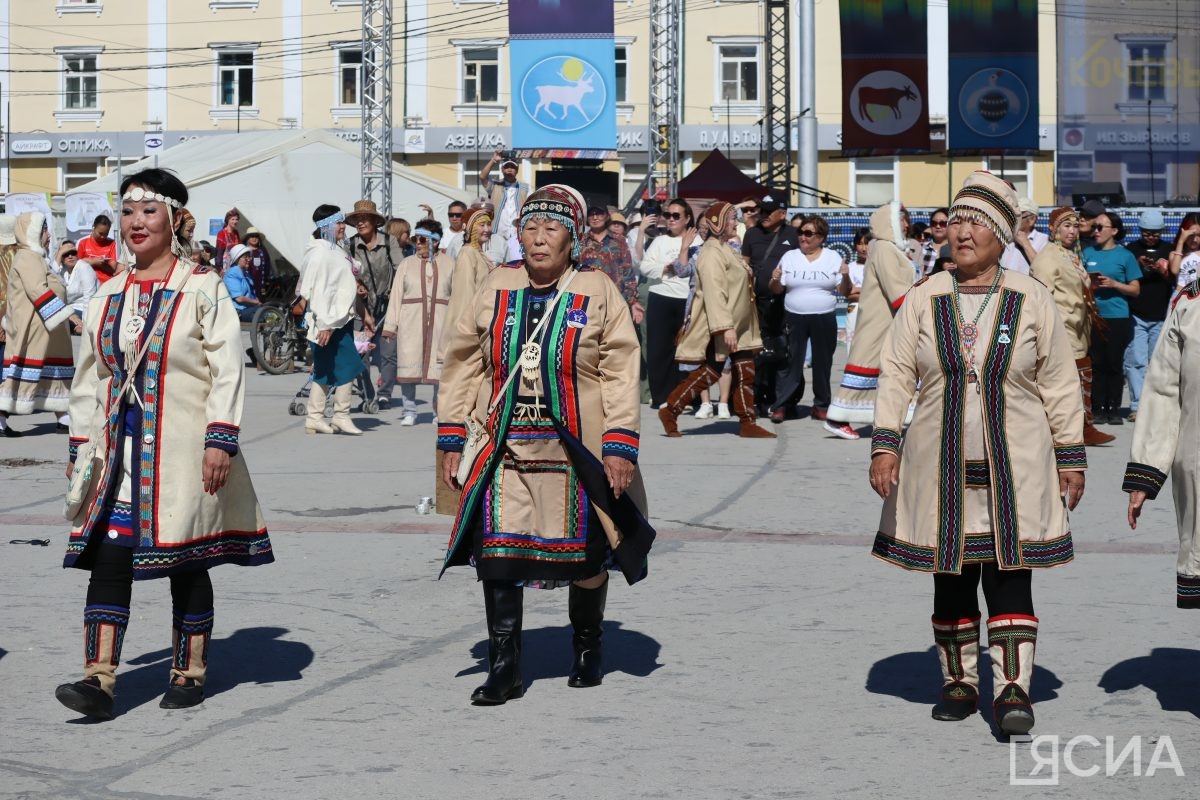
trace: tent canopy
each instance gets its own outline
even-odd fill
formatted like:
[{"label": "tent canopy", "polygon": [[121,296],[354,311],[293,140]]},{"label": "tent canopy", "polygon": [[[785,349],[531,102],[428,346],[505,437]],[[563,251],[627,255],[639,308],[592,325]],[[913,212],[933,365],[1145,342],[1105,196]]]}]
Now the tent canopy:
[{"label": "tent canopy", "polygon": [[[188,141],[167,149],[156,158],[157,166],[173,170],[188,187],[190,197],[187,205],[197,220],[196,239],[214,239],[226,212],[235,206],[242,213],[241,232],[252,225],[261,231],[272,254],[298,268],[308,241],[311,237],[313,210],[322,203],[335,203],[348,212],[361,193],[360,147],[322,130],[291,131],[257,131],[205,137]],[[395,165],[392,170],[393,214],[413,221],[425,215],[418,205],[425,203],[442,210],[453,200],[468,201],[468,192],[441,183],[411,168]],[[70,193],[116,193],[120,184],[115,173],[74,189]],[[123,168],[124,176],[156,165],[153,157]]]},{"label": "tent canopy", "polygon": [[677,183],[677,192],[680,197],[719,200],[736,203],[750,197],[762,198],[769,193],[769,189],[761,185],[738,169],[719,149],[714,148],[706,158],[688,175]]}]

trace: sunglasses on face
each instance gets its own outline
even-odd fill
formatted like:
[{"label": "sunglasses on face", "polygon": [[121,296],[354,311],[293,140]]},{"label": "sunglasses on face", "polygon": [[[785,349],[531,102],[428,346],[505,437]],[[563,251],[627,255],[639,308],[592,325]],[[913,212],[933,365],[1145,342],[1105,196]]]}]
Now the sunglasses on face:
[{"label": "sunglasses on face", "polygon": [[948,223],[946,220],[942,220],[938,221],[931,221],[929,224],[930,227],[937,228],[947,227]]},{"label": "sunglasses on face", "polygon": [[816,231],[809,229],[801,229],[799,232],[799,236],[808,238],[818,236],[818,234]]},{"label": "sunglasses on face", "polygon": [[594,217],[603,217],[607,216],[606,212],[600,211],[594,211],[589,214],[589,216]]},{"label": "sunglasses on face", "polygon": [[679,220],[685,218],[686,215],[684,213],[676,212],[663,212],[663,218],[669,220]]},{"label": "sunglasses on face", "polygon": [[424,236],[413,236],[412,241],[416,244],[425,244],[429,242],[429,238]]},{"label": "sunglasses on face", "polygon": [[1111,229],[1115,230],[1117,226],[1100,224],[1096,223],[1098,224],[1093,224],[1092,229],[1096,231],[1107,229]]},{"label": "sunglasses on face", "polygon": [[448,215],[449,218],[460,218],[463,216],[463,212],[449,212]]},{"label": "sunglasses on face", "polygon": [[1150,236],[1157,237],[1161,236],[1161,231],[1153,230],[1143,230],[1142,233],[1143,236]]}]

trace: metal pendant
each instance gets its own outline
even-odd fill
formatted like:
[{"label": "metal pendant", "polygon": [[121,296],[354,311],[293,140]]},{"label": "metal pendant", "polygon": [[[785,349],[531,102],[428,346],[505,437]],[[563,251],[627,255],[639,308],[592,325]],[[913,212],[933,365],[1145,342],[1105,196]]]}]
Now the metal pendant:
[{"label": "metal pendant", "polygon": [[140,316],[135,315],[124,321],[123,329],[128,341],[136,341],[146,327],[146,319]]}]

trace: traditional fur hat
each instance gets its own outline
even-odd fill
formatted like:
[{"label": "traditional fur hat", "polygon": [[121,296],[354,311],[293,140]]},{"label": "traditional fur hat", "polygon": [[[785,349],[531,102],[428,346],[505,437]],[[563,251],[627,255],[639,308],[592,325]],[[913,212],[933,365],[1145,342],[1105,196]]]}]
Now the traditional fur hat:
[{"label": "traditional fur hat", "polygon": [[1006,245],[1012,242],[1018,215],[1018,202],[1016,193],[1008,183],[990,172],[979,170],[968,175],[950,207],[950,218],[957,216],[982,224],[994,233],[1001,242]]},{"label": "traditional fur hat", "polygon": [[736,213],[736,207],[729,203],[722,201],[716,201],[704,211],[703,218],[707,223],[710,234],[720,236],[724,230],[729,218]]},{"label": "traditional fur hat", "polygon": [[571,259],[578,260],[580,253],[581,243],[586,231],[586,202],[578,191],[563,184],[550,184],[530,193],[521,209],[519,230],[523,229],[527,220],[535,218],[548,218],[556,220],[568,228],[573,236]]},{"label": "traditional fur hat", "polygon": [[1054,209],[1049,216],[1049,227],[1053,233],[1061,223],[1071,218],[1078,223],[1079,215],[1073,208],[1065,206]]}]

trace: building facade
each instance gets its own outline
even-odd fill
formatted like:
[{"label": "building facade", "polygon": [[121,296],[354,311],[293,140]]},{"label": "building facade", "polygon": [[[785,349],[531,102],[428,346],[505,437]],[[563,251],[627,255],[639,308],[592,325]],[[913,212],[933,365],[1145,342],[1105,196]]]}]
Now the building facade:
[{"label": "building facade", "polygon": [[[361,0],[0,0],[0,33],[9,43],[0,57],[0,123],[5,135],[0,191],[62,193],[156,150],[188,139],[242,130],[323,128],[351,141],[361,140]],[[450,185],[473,191],[479,168],[495,149],[511,146],[506,4],[493,0],[398,0],[394,7],[393,136],[396,159]],[[1043,206],[1055,200],[1056,74],[1054,14],[1040,15],[1042,151],[1038,155],[1005,158],[947,157],[944,152],[946,7],[930,6],[930,105],[934,154],[921,157],[849,159],[840,158],[841,66],[837,3],[817,3],[817,102],[820,190],[851,205],[873,206],[897,196],[914,207],[945,204],[968,171],[984,166],[1002,173]],[[719,146],[748,175],[761,168],[765,106],[764,5],[756,0],[685,0],[682,38],[679,143],[683,175]],[[646,174],[649,0],[615,0],[619,158],[603,164],[614,203],[627,200]],[[530,182],[551,163],[524,162],[523,178]],[[800,197],[801,205],[818,206],[818,198]],[[793,108],[799,110],[799,89],[793,86]],[[792,63],[800,62],[794,35]]]}]

